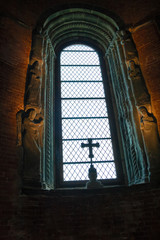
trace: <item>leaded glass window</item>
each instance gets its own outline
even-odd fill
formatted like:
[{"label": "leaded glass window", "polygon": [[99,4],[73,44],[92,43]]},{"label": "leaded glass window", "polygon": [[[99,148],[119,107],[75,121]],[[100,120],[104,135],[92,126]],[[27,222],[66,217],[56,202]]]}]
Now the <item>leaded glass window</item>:
[{"label": "leaded glass window", "polygon": [[99,148],[93,149],[94,158],[93,159],[93,164],[97,171],[98,176],[97,179],[116,179],[117,177],[113,151],[112,141],[105,94],[101,68],[99,57],[96,51],[92,48],[86,45],[79,44],[75,44],[64,48],[61,52],[60,57],[60,81],[61,121],[61,128],[62,132],[61,141],[62,146],[61,151],[63,178],[63,182],[72,181],[81,181],[88,180],[88,170],[90,166],[89,152],[87,148],[81,148],[81,143],[87,143],[89,138],[93,139],[93,143],[99,142],[100,146]]}]

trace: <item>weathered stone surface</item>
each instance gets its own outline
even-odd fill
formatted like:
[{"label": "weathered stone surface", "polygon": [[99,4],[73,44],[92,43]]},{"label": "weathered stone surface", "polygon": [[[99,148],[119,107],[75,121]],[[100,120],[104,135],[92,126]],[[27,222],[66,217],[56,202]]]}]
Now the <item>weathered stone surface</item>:
[{"label": "weathered stone surface", "polygon": [[146,153],[147,158],[149,163],[150,178],[151,182],[160,182],[160,139],[159,137],[157,123],[155,117],[154,118],[153,114],[150,114],[145,107],[141,107],[137,110],[139,110],[141,117],[140,121],[141,125],[141,129],[145,147]]},{"label": "weathered stone surface", "polygon": [[158,108],[159,110],[160,90],[160,67],[159,69],[160,63],[160,43],[159,39],[160,37],[158,29],[158,27],[154,21],[152,21],[133,32],[132,35],[138,51],[140,63],[143,75],[151,97],[152,109],[153,113],[157,120],[159,130],[160,128],[160,114]]},{"label": "weathered stone surface", "polygon": [[32,108],[37,108],[37,109],[41,107],[41,64],[37,61],[36,61],[30,66],[29,66],[27,82],[27,87],[25,93],[25,101],[24,99],[25,107],[25,111]]},{"label": "weathered stone surface", "polygon": [[22,127],[23,131],[23,135],[22,144],[24,152],[23,159],[23,177],[24,181],[31,180],[35,180],[40,183],[40,166],[41,152],[43,139],[43,119],[41,115],[38,111],[34,109],[31,109],[26,112],[26,116],[24,116]]},{"label": "weathered stone surface", "polygon": [[122,44],[125,58],[125,62],[127,67],[128,77],[131,81],[132,91],[132,93],[134,97],[135,103],[137,107],[141,106],[145,105],[144,106],[148,107],[148,110],[151,111],[151,107],[150,96],[146,87],[145,81],[142,74],[139,62],[138,53],[134,43],[130,35],[125,32],[122,32]]}]

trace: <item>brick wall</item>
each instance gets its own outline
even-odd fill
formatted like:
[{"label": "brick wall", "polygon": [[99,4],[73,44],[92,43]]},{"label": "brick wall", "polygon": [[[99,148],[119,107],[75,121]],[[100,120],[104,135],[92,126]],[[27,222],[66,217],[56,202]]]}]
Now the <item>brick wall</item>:
[{"label": "brick wall", "polygon": [[[105,239],[126,239],[130,240],[137,239],[158,239],[160,225],[159,221],[160,215],[160,192],[158,187],[153,189],[151,186],[137,186],[130,188],[115,188],[102,190],[98,192],[94,191],[61,191],[45,193],[39,192],[31,192],[20,194],[20,173],[18,169],[21,164],[19,158],[16,146],[16,112],[23,108],[23,100],[25,88],[26,75],[29,59],[31,44],[32,31],[41,15],[49,8],[54,9],[59,8],[56,1],[51,2],[50,0],[42,1],[18,1],[20,0],[11,1],[7,0],[0,3],[1,14],[0,35],[0,134],[0,240],[19,240],[54,239],[59,240],[97,239],[101,240]],[[150,29],[144,28],[143,32],[134,34],[134,39],[138,49],[143,72],[147,85],[152,96],[152,100],[156,117],[160,124],[159,100],[160,102],[159,87],[158,59],[159,43],[157,37],[159,33],[156,27],[150,26]],[[150,0],[142,1],[138,0],[129,2],[124,0],[116,1],[99,1],[100,7],[104,7],[108,11],[114,12],[120,18],[128,25],[137,23],[149,16],[154,16],[159,8],[159,4],[157,0],[148,1]],[[96,1],[85,1],[81,1],[82,5],[91,3],[93,8],[96,9]],[[71,5],[69,1],[60,0],[59,3],[66,4],[67,7]],[[148,31],[151,38],[147,41]],[[149,59],[145,62],[144,63],[144,59]],[[71,1],[75,3],[79,1]]]},{"label": "brick wall", "polygon": [[160,189],[142,185],[128,188],[122,187],[118,187],[99,190],[74,190],[61,190],[56,192],[40,193],[26,192],[19,198],[15,215],[11,222],[12,224],[10,231],[14,239],[21,239],[34,240],[38,239],[45,240],[49,239],[64,240],[88,240],[92,239],[104,240],[108,239],[117,240],[121,239],[134,240],[152,240],[158,240],[160,233]]},{"label": "brick wall", "polygon": [[26,74],[29,56],[31,41],[31,33],[27,30],[22,27],[11,19],[7,17],[2,17],[1,20],[0,33],[1,31],[0,44],[0,52],[1,50],[0,59],[0,127],[0,239],[3,240],[7,239],[11,239],[11,235],[9,235],[9,230],[11,226],[10,220],[15,212],[15,205],[17,201],[18,194],[19,180],[19,176],[18,169],[20,164],[16,147],[16,115],[17,111],[23,108],[23,101],[24,95]]}]

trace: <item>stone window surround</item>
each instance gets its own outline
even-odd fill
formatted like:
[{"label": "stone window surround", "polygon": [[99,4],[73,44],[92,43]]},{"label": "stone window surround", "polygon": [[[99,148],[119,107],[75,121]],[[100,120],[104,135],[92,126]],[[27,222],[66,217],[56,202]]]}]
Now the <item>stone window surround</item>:
[{"label": "stone window surround", "polygon": [[[72,8],[53,13],[42,23],[37,25],[37,27],[33,33],[32,47],[30,57],[30,61],[29,66],[32,66],[37,60],[41,68],[41,99],[40,106],[44,119],[43,146],[40,155],[37,176],[29,179],[24,174],[23,179],[23,183],[24,187],[36,187],[46,189],[56,189],[54,161],[54,146],[53,125],[54,113],[51,109],[55,109],[54,96],[54,86],[56,67],[56,55],[57,51],[62,45],[72,41],[79,41],[88,42],[99,48],[103,55],[106,69],[109,69],[108,74],[116,122],[116,127],[118,134],[118,138],[120,146],[120,157],[122,162],[125,179],[125,184],[130,185],[148,182],[149,176],[149,168],[146,160],[146,153],[140,128],[138,111],[137,110],[137,97],[134,92],[134,88],[128,76],[128,72],[129,62],[133,60],[138,66],[138,56],[133,41],[129,32],[123,31],[124,27],[118,25],[116,20],[100,12],[88,9]],[[127,52],[127,41],[131,43],[133,56],[128,57]],[[30,107],[29,104],[25,103],[25,112]],[[138,104],[146,106],[150,104],[149,100],[143,104]]]}]

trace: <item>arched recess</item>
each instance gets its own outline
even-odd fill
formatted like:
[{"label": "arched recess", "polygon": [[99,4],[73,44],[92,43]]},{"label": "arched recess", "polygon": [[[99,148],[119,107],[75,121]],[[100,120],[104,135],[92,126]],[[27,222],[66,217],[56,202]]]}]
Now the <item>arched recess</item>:
[{"label": "arched recess", "polygon": [[[37,186],[52,189],[55,187],[54,174],[54,153],[56,150],[54,147],[53,126],[55,105],[54,104],[55,88],[54,90],[55,74],[56,52],[59,47],[64,44],[71,41],[81,41],[88,42],[100,49],[103,54],[110,81],[110,88],[114,110],[119,141],[121,148],[120,157],[122,161],[126,183],[130,185],[138,183],[143,183],[149,180],[151,165],[147,150],[146,140],[140,128],[140,123],[137,109],[140,109],[143,105],[147,110],[151,112],[150,99],[139,65],[137,52],[131,37],[129,33],[120,29],[119,24],[112,18],[100,12],[82,8],[72,8],[66,9],[52,13],[47,17],[43,23],[37,27],[33,33],[33,37],[29,68],[28,69],[25,99],[25,108],[21,117],[24,125],[24,119],[28,119],[30,109],[34,109],[38,116],[39,123],[43,122],[43,132],[38,130],[39,134],[43,139],[42,144],[40,145],[35,158],[34,153],[29,162],[25,157],[25,146],[23,146],[24,150],[24,160],[23,181],[25,186]],[[34,97],[35,91],[38,88],[38,96]],[[30,157],[34,151],[34,149],[30,149]],[[37,124],[34,128],[39,129],[40,124]],[[132,74],[136,68],[137,74]],[[39,120],[42,114],[43,121]],[[32,163],[32,172],[30,166]],[[25,127],[30,129],[30,126]]]}]

